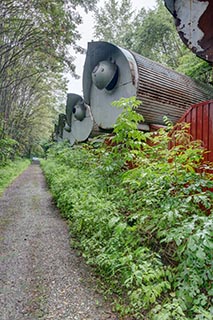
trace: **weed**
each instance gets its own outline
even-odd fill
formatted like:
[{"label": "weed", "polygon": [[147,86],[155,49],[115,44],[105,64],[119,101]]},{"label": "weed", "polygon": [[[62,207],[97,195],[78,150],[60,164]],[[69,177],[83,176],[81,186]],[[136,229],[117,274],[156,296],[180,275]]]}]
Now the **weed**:
[{"label": "weed", "polygon": [[[50,148],[48,159],[41,163],[56,202],[62,213],[69,221],[72,242],[82,253],[88,263],[92,265],[105,281],[112,292],[117,294],[120,298],[114,305],[123,315],[130,313],[138,319],[171,320],[212,319],[212,282],[213,278],[212,207],[213,198],[211,190],[213,183],[210,176],[198,170],[205,151],[198,142],[191,142],[184,127],[177,128],[173,135],[167,133],[173,128],[167,119],[167,128],[162,128],[155,134],[138,131],[138,124],[144,119],[134,110],[138,105],[136,98],[122,99],[117,104],[124,109],[116,123],[113,136],[109,136],[97,149],[93,143],[72,148],[66,145],[57,145]],[[173,144],[174,134],[178,143]]]}]

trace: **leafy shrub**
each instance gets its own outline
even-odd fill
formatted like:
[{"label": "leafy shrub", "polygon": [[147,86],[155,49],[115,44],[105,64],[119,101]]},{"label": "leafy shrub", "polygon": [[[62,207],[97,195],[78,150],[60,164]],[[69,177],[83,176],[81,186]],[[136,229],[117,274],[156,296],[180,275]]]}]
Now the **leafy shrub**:
[{"label": "leafy shrub", "polygon": [[204,151],[197,142],[189,141],[184,127],[174,133],[179,143],[168,149],[168,145],[173,137],[167,133],[171,128],[171,123],[164,129],[160,129],[157,134],[137,131],[138,123],[143,118],[132,109],[139,104],[134,98],[124,99],[117,103],[124,108],[115,126],[115,135],[107,137],[99,148],[94,148],[92,144],[79,146],[71,149],[68,145],[59,144],[50,149],[47,161],[43,161],[42,165],[54,197],[64,217],[69,219],[72,241],[72,245],[80,249],[87,262],[94,266],[111,288],[122,299],[117,301],[116,308],[123,314],[130,313],[138,319],[169,320],[212,319],[213,310],[211,305],[213,272],[212,211],[213,198],[211,190],[213,183],[211,176],[204,172],[200,173],[198,169],[202,161]]},{"label": "leafy shrub", "polygon": [[0,139],[0,166],[6,165],[10,160],[14,160],[16,158],[14,157],[18,155],[17,146],[18,148],[18,142],[13,139],[7,138],[3,139]]}]

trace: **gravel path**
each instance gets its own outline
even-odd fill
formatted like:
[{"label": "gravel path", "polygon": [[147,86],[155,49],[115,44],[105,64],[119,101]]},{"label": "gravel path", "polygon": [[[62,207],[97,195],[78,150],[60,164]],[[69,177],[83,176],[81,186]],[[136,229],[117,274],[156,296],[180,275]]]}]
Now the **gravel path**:
[{"label": "gravel path", "polygon": [[0,199],[0,248],[1,256],[0,265],[1,287],[0,304],[0,320],[34,320],[39,319],[70,320],[95,320],[118,319],[111,312],[110,307],[95,290],[96,285],[89,268],[76,253],[70,248],[68,227],[65,221],[61,218],[57,209],[52,202],[51,196],[48,191],[42,171],[38,165],[32,165],[22,173],[6,191]]}]

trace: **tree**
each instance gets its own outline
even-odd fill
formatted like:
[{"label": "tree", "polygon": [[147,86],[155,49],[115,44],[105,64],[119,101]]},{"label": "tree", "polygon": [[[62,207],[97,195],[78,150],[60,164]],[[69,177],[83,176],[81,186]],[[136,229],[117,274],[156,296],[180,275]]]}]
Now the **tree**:
[{"label": "tree", "polygon": [[173,18],[166,8],[165,8],[163,0],[158,0],[156,8],[149,10],[146,14],[142,16],[142,20],[138,15],[138,20],[135,34],[133,36],[134,42],[132,48],[135,51],[155,61],[157,61],[170,67],[182,73],[183,73],[203,82],[211,82],[211,67],[208,63],[197,57],[184,45],[180,39],[174,23]]},{"label": "tree", "polygon": [[98,39],[112,42],[118,45],[123,46],[153,60],[163,63],[172,67],[177,67],[179,57],[182,53],[182,49],[183,45],[178,36],[170,14],[165,7],[162,0],[158,0],[156,8],[147,11],[143,8],[138,12],[133,10],[131,0],[125,0],[120,1],[111,0],[104,3],[103,7],[95,11],[94,18],[95,16],[94,34]]},{"label": "tree", "polygon": [[131,37],[134,32],[134,25],[135,13],[132,7],[131,0],[124,0],[118,1],[114,0],[104,1],[104,7],[98,8],[94,11],[94,18],[95,22],[94,27],[94,34],[97,39],[114,43],[115,44],[126,47],[131,47]]},{"label": "tree", "polygon": [[62,76],[63,72],[67,71],[75,77],[75,71],[74,58],[70,53],[70,46],[76,51],[80,51],[81,47],[77,44],[80,37],[76,27],[81,23],[81,18],[77,10],[78,5],[83,6],[86,10],[90,10],[96,1],[86,0],[60,0],[56,1],[50,0],[21,0],[17,1],[7,0],[2,0],[0,4],[0,114],[0,126],[1,138],[8,136],[17,139],[24,149],[28,148],[29,143],[41,136],[41,133],[47,134],[56,109],[61,103],[54,96],[60,92],[65,93],[66,89],[66,81]]},{"label": "tree", "polygon": [[196,79],[203,82],[213,84],[212,73],[212,66],[207,62],[198,57],[193,53],[186,48],[185,47],[184,54],[180,57],[179,61],[179,65],[177,69],[175,69],[179,72],[183,73]]},{"label": "tree", "polygon": [[142,20],[138,19],[137,25],[136,32],[134,36],[134,41],[133,50],[153,60],[164,64],[176,69],[178,65],[178,58],[182,55],[183,45],[177,33],[174,25],[172,16],[169,13],[165,7],[163,1],[159,0],[155,9],[150,10],[144,15]]}]

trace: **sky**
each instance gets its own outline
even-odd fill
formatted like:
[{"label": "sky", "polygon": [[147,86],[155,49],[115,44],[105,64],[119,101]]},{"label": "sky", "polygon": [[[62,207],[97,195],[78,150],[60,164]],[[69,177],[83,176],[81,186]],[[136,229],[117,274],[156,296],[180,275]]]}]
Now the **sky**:
[{"label": "sky", "polygon": [[[82,37],[78,44],[81,46],[86,49],[87,47],[87,43],[93,41],[91,40],[96,40],[93,34],[93,20],[92,13],[87,14],[82,10],[81,9],[80,13],[83,19],[83,24],[79,26],[79,28],[78,29]],[[76,58],[74,62],[76,66],[76,72],[80,77],[81,78],[77,80],[67,74],[66,76],[69,81],[68,88],[68,92],[71,93],[75,93],[80,95],[83,96],[82,87],[82,80],[83,68],[85,60],[85,55],[83,54],[76,54]],[[132,0],[133,7],[137,10],[142,9],[140,8],[144,7],[147,9],[152,8],[156,5],[156,0]],[[103,6],[104,0],[101,0],[100,2],[99,0],[100,6]]]}]

